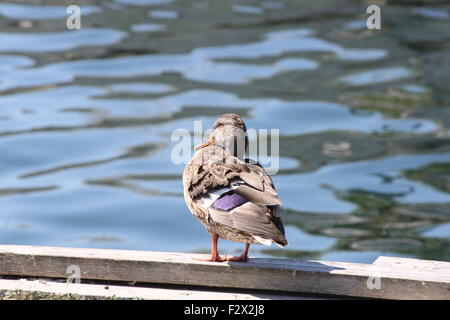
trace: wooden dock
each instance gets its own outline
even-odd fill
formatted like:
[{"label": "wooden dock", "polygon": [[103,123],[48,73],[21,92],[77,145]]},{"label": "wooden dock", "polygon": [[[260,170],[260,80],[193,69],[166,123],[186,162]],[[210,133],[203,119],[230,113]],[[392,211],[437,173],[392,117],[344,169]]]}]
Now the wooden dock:
[{"label": "wooden dock", "polygon": [[[204,255],[181,253],[77,248],[0,245],[0,290],[18,290],[103,297],[155,299],[198,299],[202,300],[223,299],[315,299],[356,297],[361,298],[402,299],[450,299],[450,262],[446,262],[386,257],[381,256],[372,264],[265,258],[252,258],[246,263],[237,262],[215,263],[193,260]],[[76,282],[78,278],[82,283],[67,283],[67,278],[71,282]]]}]

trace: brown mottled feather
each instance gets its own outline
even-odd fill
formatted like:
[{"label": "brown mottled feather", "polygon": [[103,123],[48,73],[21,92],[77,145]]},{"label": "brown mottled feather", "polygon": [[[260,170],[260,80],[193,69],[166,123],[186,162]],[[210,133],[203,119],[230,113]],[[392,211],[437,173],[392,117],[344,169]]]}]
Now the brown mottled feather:
[{"label": "brown mottled feather", "polygon": [[[195,217],[202,222],[210,233],[216,233],[222,238],[234,241],[252,243],[262,243],[255,240],[255,236],[268,240],[272,240],[283,246],[288,244],[284,234],[284,228],[279,213],[278,205],[281,204],[271,179],[258,164],[247,163],[228,154],[221,146],[209,145],[196,152],[184,170],[183,179],[186,203]],[[210,207],[205,205],[209,198],[209,194],[221,188],[230,187],[235,182],[240,182],[239,186],[234,191],[250,201],[228,212]]]}]

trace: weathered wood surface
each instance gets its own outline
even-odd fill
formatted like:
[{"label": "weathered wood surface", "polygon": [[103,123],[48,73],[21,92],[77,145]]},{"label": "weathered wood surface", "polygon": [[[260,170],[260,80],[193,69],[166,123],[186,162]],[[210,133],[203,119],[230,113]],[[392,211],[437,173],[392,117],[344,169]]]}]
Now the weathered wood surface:
[{"label": "weathered wood surface", "polygon": [[437,272],[438,274],[450,276],[450,263],[446,262],[437,261],[429,260],[423,260],[408,258],[401,258],[381,256],[375,260],[373,264],[386,266],[391,267],[398,270],[402,269],[424,272]]},{"label": "weathered wood surface", "polygon": [[52,281],[32,280],[23,279],[17,280],[12,280],[0,279],[0,291],[4,290],[11,291],[19,290],[27,292],[36,292],[63,295],[71,294],[91,298],[100,298],[131,299],[166,300],[298,300],[325,299],[320,297],[279,294],[261,293],[247,293],[225,292],[206,290],[196,290],[165,288],[139,287],[97,284],[71,283],[64,283]]},{"label": "weathered wood surface", "polygon": [[287,259],[276,259],[254,258],[245,263],[232,262],[224,263],[201,262],[193,259],[204,255],[180,253],[55,247],[42,247],[2,245],[0,249],[0,275],[13,275],[33,277],[67,278],[67,268],[71,265],[79,266],[81,273],[81,280],[86,279],[147,282],[148,283],[169,284],[203,286],[221,288],[239,288],[278,291],[284,292],[326,294],[345,296],[396,299],[450,299],[450,274],[448,270],[450,262],[434,262],[432,271],[422,268],[407,267],[381,263],[367,264],[318,261],[306,261]]}]

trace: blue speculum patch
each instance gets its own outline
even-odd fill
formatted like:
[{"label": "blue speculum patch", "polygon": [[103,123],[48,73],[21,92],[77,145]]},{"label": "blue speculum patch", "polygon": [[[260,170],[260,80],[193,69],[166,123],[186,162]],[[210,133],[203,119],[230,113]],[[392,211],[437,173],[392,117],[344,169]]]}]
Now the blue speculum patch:
[{"label": "blue speculum patch", "polygon": [[236,193],[232,192],[224,195],[217,200],[215,202],[213,206],[214,208],[227,211],[235,208],[249,201],[249,200],[242,196]]}]

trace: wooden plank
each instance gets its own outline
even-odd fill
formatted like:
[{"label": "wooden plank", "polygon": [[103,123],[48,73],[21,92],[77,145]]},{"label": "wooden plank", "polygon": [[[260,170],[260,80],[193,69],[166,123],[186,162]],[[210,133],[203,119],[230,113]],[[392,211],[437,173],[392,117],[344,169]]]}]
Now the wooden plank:
[{"label": "wooden plank", "polygon": [[450,262],[437,261],[429,260],[423,260],[408,258],[389,257],[381,256],[377,258],[373,264],[377,265],[381,265],[394,268],[399,269],[403,268],[408,269],[415,271],[436,273],[445,278],[446,276],[450,275]]},{"label": "wooden plank", "polygon": [[0,249],[0,274],[9,275],[66,278],[68,265],[78,265],[81,272],[81,279],[91,279],[144,282],[151,283],[206,286],[224,288],[237,288],[302,293],[310,293],[377,298],[400,299],[450,299],[450,274],[431,272],[424,270],[405,272],[404,268],[396,269],[391,266],[321,261],[305,261],[289,259],[275,259],[253,258],[247,263],[230,262],[222,263],[200,262],[191,258],[205,256],[182,253],[76,248],[20,246],[2,245]]},{"label": "wooden plank", "polygon": [[4,290],[11,291],[19,290],[29,292],[39,292],[56,294],[61,295],[67,294],[80,295],[85,297],[127,299],[170,300],[270,300],[301,300],[322,299],[324,298],[314,297],[290,295],[284,295],[260,293],[241,293],[229,292],[177,289],[154,288],[110,285],[74,283],[64,283],[52,281],[32,280],[21,279],[19,280],[10,280],[0,279],[0,291]]}]

